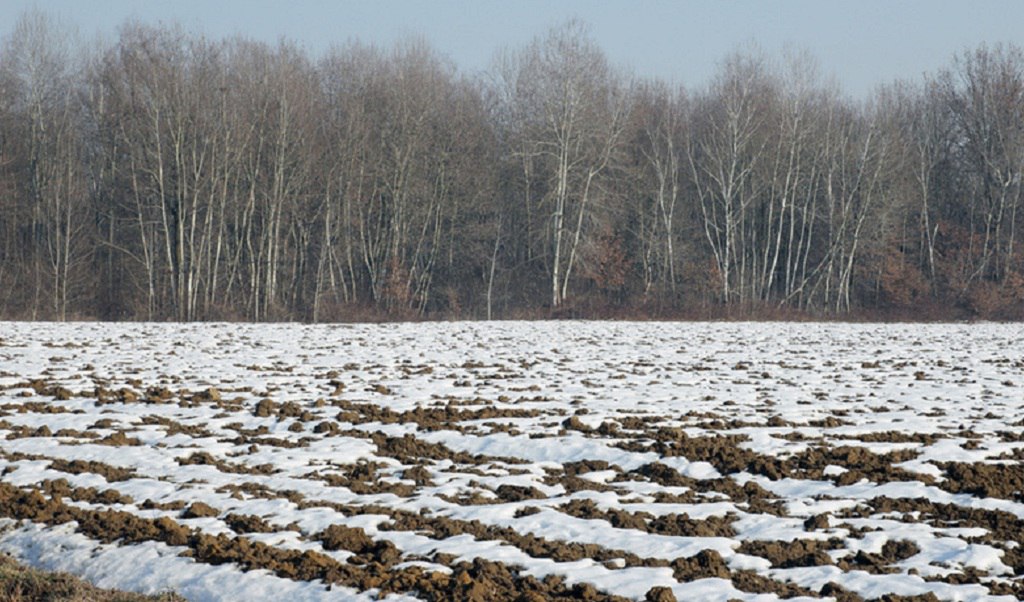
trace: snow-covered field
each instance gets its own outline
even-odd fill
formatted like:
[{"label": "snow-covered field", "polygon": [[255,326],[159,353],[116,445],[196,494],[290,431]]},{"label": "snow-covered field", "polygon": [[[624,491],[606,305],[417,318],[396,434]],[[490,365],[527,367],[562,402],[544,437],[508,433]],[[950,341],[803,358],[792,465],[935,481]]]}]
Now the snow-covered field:
[{"label": "snow-covered field", "polygon": [[752,600],[811,599],[1015,600],[1024,593],[1024,325],[933,325],[711,324],[559,322],[345,325],[0,324],[0,548],[37,567],[72,571],[102,586],[149,592],[173,589],[191,600],[510,599]]}]

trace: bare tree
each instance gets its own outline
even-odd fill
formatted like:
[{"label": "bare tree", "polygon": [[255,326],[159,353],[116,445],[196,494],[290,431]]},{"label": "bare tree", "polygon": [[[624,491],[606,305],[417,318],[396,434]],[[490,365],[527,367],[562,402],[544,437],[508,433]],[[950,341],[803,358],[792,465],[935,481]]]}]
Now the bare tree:
[{"label": "bare tree", "polygon": [[599,180],[609,167],[620,144],[626,120],[628,96],[619,76],[610,68],[603,54],[588,37],[584,25],[573,21],[536,40],[512,61],[505,75],[511,101],[518,106],[510,112],[521,119],[516,128],[528,156],[540,158],[549,165],[550,180],[544,200],[550,207],[548,222],[549,248],[548,264],[552,306],[557,307],[565,300],[594,196],[598,194]]},{"label": "bare tree", "polygon": [[[638,207],[638,237],[641,250],[641,263],[644,267],[644,287],[645,295],[656,281],[664,282],[673,300],[677,292],[677,208],[684,193],[686,171],[687,99],[683,90],[672,91],[662,82],[639,87],[634,108],[636,134],[630,145],[639,154],[635,162],[643,167],[637,177],[641,180]],[[645,207],[642,200],[651,198],[650,208]]]},{"label": "bare tree", "polygon": [[1017,46],[997,46],[993,48],[983,46],[973,52],[966,52],[958,58],[953,71],[945,73],[941,84],[953,115],[962,144],[958,146],[961,153],[969,196],[972,233],[979,232],[978,260],[964,284],[965,288],[979,278],[990,278],[999,281],[1021,268],[1015,260],[1016,219],[1021,203],[1022,172],[1024,168],[1024,55]]},{"label": "bare tree", "polygon": [[690,170],[700,204],[705,236],[714,258],[723,303],[748,301],[751,292],[747,279],[751,271],[751,247],[747,236],[751,226],[750,209],[763,192],[763,182],[754,176],[767,155],[766,146],[769,142],[765,105],[776,93],[773,81],[768,75],[763,59],[736,54],[726,61],[707,94],[698,100],[695,106],[693,133],[687,153]]},{"label": "bare tree", "polygon": [[[85,55],[84,48],[74,46],[74,32],[64,29],[40,11],[23,13],[3,50],[2,68],[6,71],[5,81],[16,89],[16,111],[24,124],[27,165],[27,192],[36,236],[31,240],[36,249],[35,292],[47,289],[52,316],[63,321],[67,316],[77,265],[88,261],[83,217],[87,208],[87,188],[81,132],[82,107],[80,98]],[[44,284],[44,270],[48,275]]]}]

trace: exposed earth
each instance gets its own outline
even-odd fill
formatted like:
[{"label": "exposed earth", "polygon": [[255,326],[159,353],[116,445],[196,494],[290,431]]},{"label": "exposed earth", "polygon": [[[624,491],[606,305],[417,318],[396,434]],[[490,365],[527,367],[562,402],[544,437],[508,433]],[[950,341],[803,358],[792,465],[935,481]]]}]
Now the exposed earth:
[{"label": "exposed earth", "polygon": [[1024,326],[1000,324],[906,325],[568,323],[455,323],[339,326],[0,323],[0,550],[34,567],[72,572],[99,585],[153,594],[172,590],[189,600],[251,599],[602,600],[751,600],[800,599],[905,601],[1024,600]]}]

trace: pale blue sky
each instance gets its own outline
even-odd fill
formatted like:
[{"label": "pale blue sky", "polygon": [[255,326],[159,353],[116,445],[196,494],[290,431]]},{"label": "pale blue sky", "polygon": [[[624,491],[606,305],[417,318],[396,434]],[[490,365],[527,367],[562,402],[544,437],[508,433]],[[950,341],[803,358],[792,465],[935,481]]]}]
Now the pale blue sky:
[{"label": "pale blue sky", "polygon": [[753,43],[775,57],[786,47],[810,51],[826,75],[833,75],[847,93],[858,97],[895,78],[914,78],[948,65],[953,54],[982,43],[1012,42],[1024,46],[1024,0],[951,1],[947,0],[791,0],[784,1],[552,0],[292,0],[288,2],[265,0],[0,0],[0,32],[6,33],[22,10],[34,6],[77,25],[85,35],[101,32],[113,38],[117,27],[131,16],[146,22],[179,22],[187,28],[215,37],[239,34],[272,42],[285,36],[317,55],[334,43],[354,39],[385,44],[412,34],[422,35],[469,74],[487,68],[497,48],[522,46],[536,35],[569,18],[578,17],[589,24],[593,35],[613,63],[647,77],[658,77],[697,89],[706,84],[718,61],[730,51]]}]

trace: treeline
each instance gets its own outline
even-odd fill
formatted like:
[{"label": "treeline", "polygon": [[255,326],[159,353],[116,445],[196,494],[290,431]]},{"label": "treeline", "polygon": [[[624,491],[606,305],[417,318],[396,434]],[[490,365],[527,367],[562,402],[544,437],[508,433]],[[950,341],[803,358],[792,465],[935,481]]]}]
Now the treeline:
[{"label": "treeline", "polygon": [[289,42],[271,45],[244,39],[212,40],[172,27],[127,23],[113,43],[84,45],[42,13],[26,13],[3,40],[0,58],[0,317],[33,319],[336,320],[386,317],[689,316],[889,312],[904,316],[1024,318],[1024,267],[1015,237],[1024,166],[1024,55],[1014,46],[982,47],[959,55],[941,73],[881,88],[866,101],[854,101],[817,75],[812,60],[799,56],[775,63],[753,51],[728,56],[704,89],[687,90],[637,78],[614,68],[579,23],[571,22],[495,59],[491,72],[469,77],[421,40],[384,48],[356,43],[337,47],[316,60]]}]

